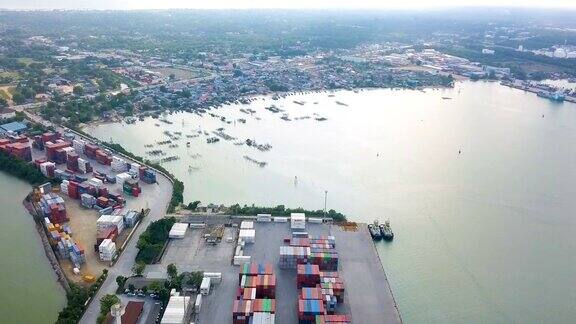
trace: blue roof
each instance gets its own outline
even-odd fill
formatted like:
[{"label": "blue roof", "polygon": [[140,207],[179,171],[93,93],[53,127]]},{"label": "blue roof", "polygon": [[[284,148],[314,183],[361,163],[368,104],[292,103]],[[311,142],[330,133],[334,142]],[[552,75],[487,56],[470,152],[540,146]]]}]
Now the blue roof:
[{"label": "blue roof", "polygon": [[11,131],[14,132],[19,132],[24,130],[28,127],[26,125],[20,122],[12,122],[6,124],[0,125],[0,128],[7,132]]}]

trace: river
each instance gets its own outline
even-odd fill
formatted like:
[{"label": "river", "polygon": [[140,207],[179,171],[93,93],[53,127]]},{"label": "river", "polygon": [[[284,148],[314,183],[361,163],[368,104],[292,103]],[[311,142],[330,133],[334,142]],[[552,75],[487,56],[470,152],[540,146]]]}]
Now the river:
[{"label": "river", "polygon": [[56,321],[59,310],[65,305],[64,291],[59,284],[45,254],[33,220],[23,206],[22,201],[31,189],[30,185],[0,171],[0,205],[2,209],[0,220],[0,258],[2,262],[0,269],[0,313],[2,317],[2,323],[52,323]]},{"label": "river", "polygon": [[[394,242],[376,244],[405,323],[567,323],[576,318],[576,252],[576,220],[573,215],[576,203],[576,104],[551,102],[533,94],[487,82],[458,82],[454,88],[421,91],[385,89],[355,92],[319,93],[297,95],[275,101],[268,97],[260,98],[248,105],[226,106],[212,112],[233,122],[228,124],[219,118],[186,113],[169,114],[170,125],[150,118],[132,125],[110,124],[88,127],[87,131],[104,140],[113,140],[140,155],[151,149],[143,146],[166,138],[162,131],[183,132],[178,148],[154,145],[172,155],[179,155],[182,160],[165,163],[165,167],[186,183],[185,201],[199,200],[205,203],[276,205],[322,209],[326,189],[328,209],[344,212],[350,220],[366,222],[389,219],[396,234]],[[220,127],[238,140],[207,144],[205,135],[188,139],[185,135],[197,134],[198,130],[210,132]],[[267,152],[232,144],[248,138],[274,147]],[[275,114],[263,108],[272,104],[286,111]],[[245,155],[268,164],[262,168],[245,159]],[[256,113],[243,113],[239,109],[253,109]],[[279,119],[286,112],[290,121]],[[325,117],[326,121],[316,121],[314,117]]]}]

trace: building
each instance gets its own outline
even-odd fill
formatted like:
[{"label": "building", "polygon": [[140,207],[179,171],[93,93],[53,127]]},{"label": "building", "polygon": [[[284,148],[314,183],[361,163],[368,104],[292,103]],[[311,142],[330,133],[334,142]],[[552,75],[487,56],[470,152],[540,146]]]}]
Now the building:
[{"label": "building", "polygon": [[[124,312],[121,317],[121,324],[136,324],[139,320],[143,311],[143,308],[145,303],[143,302],[129,301],[124,310]],[[111,324],[116,324],[115,320],[111,313],[109,312],[106,317],[104,323]]]},{"label": "building", "polygon": [[141,315],[143,310],[144,302],[141,302],[129,301],[124,311],[124,313],[121,317],[121,323],[124,324],[136,324],[140,318]]},{"label": "building", "polygon": [[483,49],[482,52],[482,54],[493,55],[494,55],[495,51],[490,49]]},{"label": "building", "polygon": [[490,76],[488,75],[493,74],[497,77],[506,77],[510,76],[511,70],[510,72],[510,68],[505,68],[483,65],[482,67],[482,71],[484,72],[486,76]]},{"label": "building", "polygon": [[23,132],[27,129],[26,125],[20,122],[12,122],[6,124],[0,125],[0,134],[5,133],[10,133],[10,132],[19,134]]},{"label": "building", "polygon": [[0,120],[2,119],[6,119],[13,118],[16,116],[16,112],[14,110],[7,108],[0,108]]}]

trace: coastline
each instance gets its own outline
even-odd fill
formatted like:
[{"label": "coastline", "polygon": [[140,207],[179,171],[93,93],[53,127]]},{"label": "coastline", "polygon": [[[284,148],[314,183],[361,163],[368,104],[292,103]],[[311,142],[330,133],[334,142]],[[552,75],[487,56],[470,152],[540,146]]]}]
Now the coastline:
[{"label": "coastline", "polygon": [[[279,99],[287,98],[293,96],[299,95],[327,93],[331,94],[335,94],[339,92],[357,92],[381,90],[406,90],[419,91],[432,90],[449,89],[454,88],[456,82],[469,81],[469,78],[462,76],[458,78],[453,76],[455,80],[451,86],[434,85],[436,86],[422,86],[413,88],[405,87],[369,87],[349,88],[325,89],[279,92],[272,92],[242,96],[233,101],[229,101],[215,105],[204,106],[193,109],[180,109],[170,110],[170,112],[188,112],[192,113],[198,110],[209,110],[218,109],[224,106],[241,103],[248,104],[260,98],[274,98],[275,96]],[[130,118],[149,117],[156,114],[161,114],[168,110],[159,110],[142,112],[131,116],[121,117],[115,117],[115,120],[110,120],[98,119],[85,123],[79,124],[75,126],[83,132],[88,128],[103,125],[119,123],[123,123],[125,119]]]}]

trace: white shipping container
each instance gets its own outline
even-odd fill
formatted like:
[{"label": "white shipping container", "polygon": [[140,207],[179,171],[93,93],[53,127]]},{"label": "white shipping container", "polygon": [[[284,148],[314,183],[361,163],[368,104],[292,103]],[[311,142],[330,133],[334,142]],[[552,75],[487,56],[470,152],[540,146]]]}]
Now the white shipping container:
[{"label": "white shipping container", "polygon": [[99,179],[95,178],[92,178],[88,180],[88,184],[89,184],[99,189],[100,188],[103,186],[103,181]]},{"label": "white shipping container", "polygon": [[195,305],[194,305],[196,314],[197,313],[199,313],[201,308],[202,302],[202,295],[200,294],[198,294],[196,298]]},{"label": "white shipping container", "polygon": [[188,228],[188,224],[184,223],[175,223],[171,228],[171,229],[169,233],[169,238],[173,238],[174,239],[179,238],[183,238],[185,235]]},{"label": "white shipping container", "polygon": [[287,223],[288,221],[288,217],[275,217],[273,218],[274,222],[283,223]]},{"label": "white shipping container", "polygon": [[127,173],[121,173],[116,175],[116,183],[120,185],[123,185],[126,180],[132,179],[131,175]]},{"label": "white shipping container", "polygon": [[275,322],[275,314],[262,312],[254,312],[252,318],[251,324],[274,324]]},{"label": "white shipping container", "polygon": [[250,263],[251,259],[251,256],[235,256],[233,259],[233,263],[235,266],[239,266],[244,264],[246,263]]},{"label": "white shipping container", "polygon": [[255,241],[255,230],[253,229],[241,229],[239,232],[239,240],[241,240],[247,243],[254,243]]},{"label": "white shipping container", "polygon": [[204,277],[209,278],[211,279],[211,283],[216,284],[217,284],[221,283],[222,279],[222,273],[220,272],[204,272],[203,275]]},{"label": "white shipping container", "polygon": [[240,225],[240,229],[253,229],[254,227],[254,225],[253,221],[242,221]]},{"label": "white shipping container", "polygon": [[203,295],[207,295],[210,293],[211,283],[211,279],[206,277],[204,277],[201,283],[200,288],[200,293]]},{"label": "white shipping container", "polygon": [[314,223],[319,224],[323,223],[323,219],[321,218],[315,218],[309,217],[308,220],[309,223]]},{"label": "white shipping container", "polygon": [[270,222],[272,221],[272,217],[271,214],[258,214],[257,217],[257,222]]},{"label": "white shipping container", "polygon": [[197,229],[201,229],[206,227],[206,224],[204,223],[190,223],[189,226],[190,228]]},{"label": "white shipping container", "polygon": [[303,213],[291,213],[291,218],[290,216],[291,222],[291,229],[305,229],[305,214]]}]

